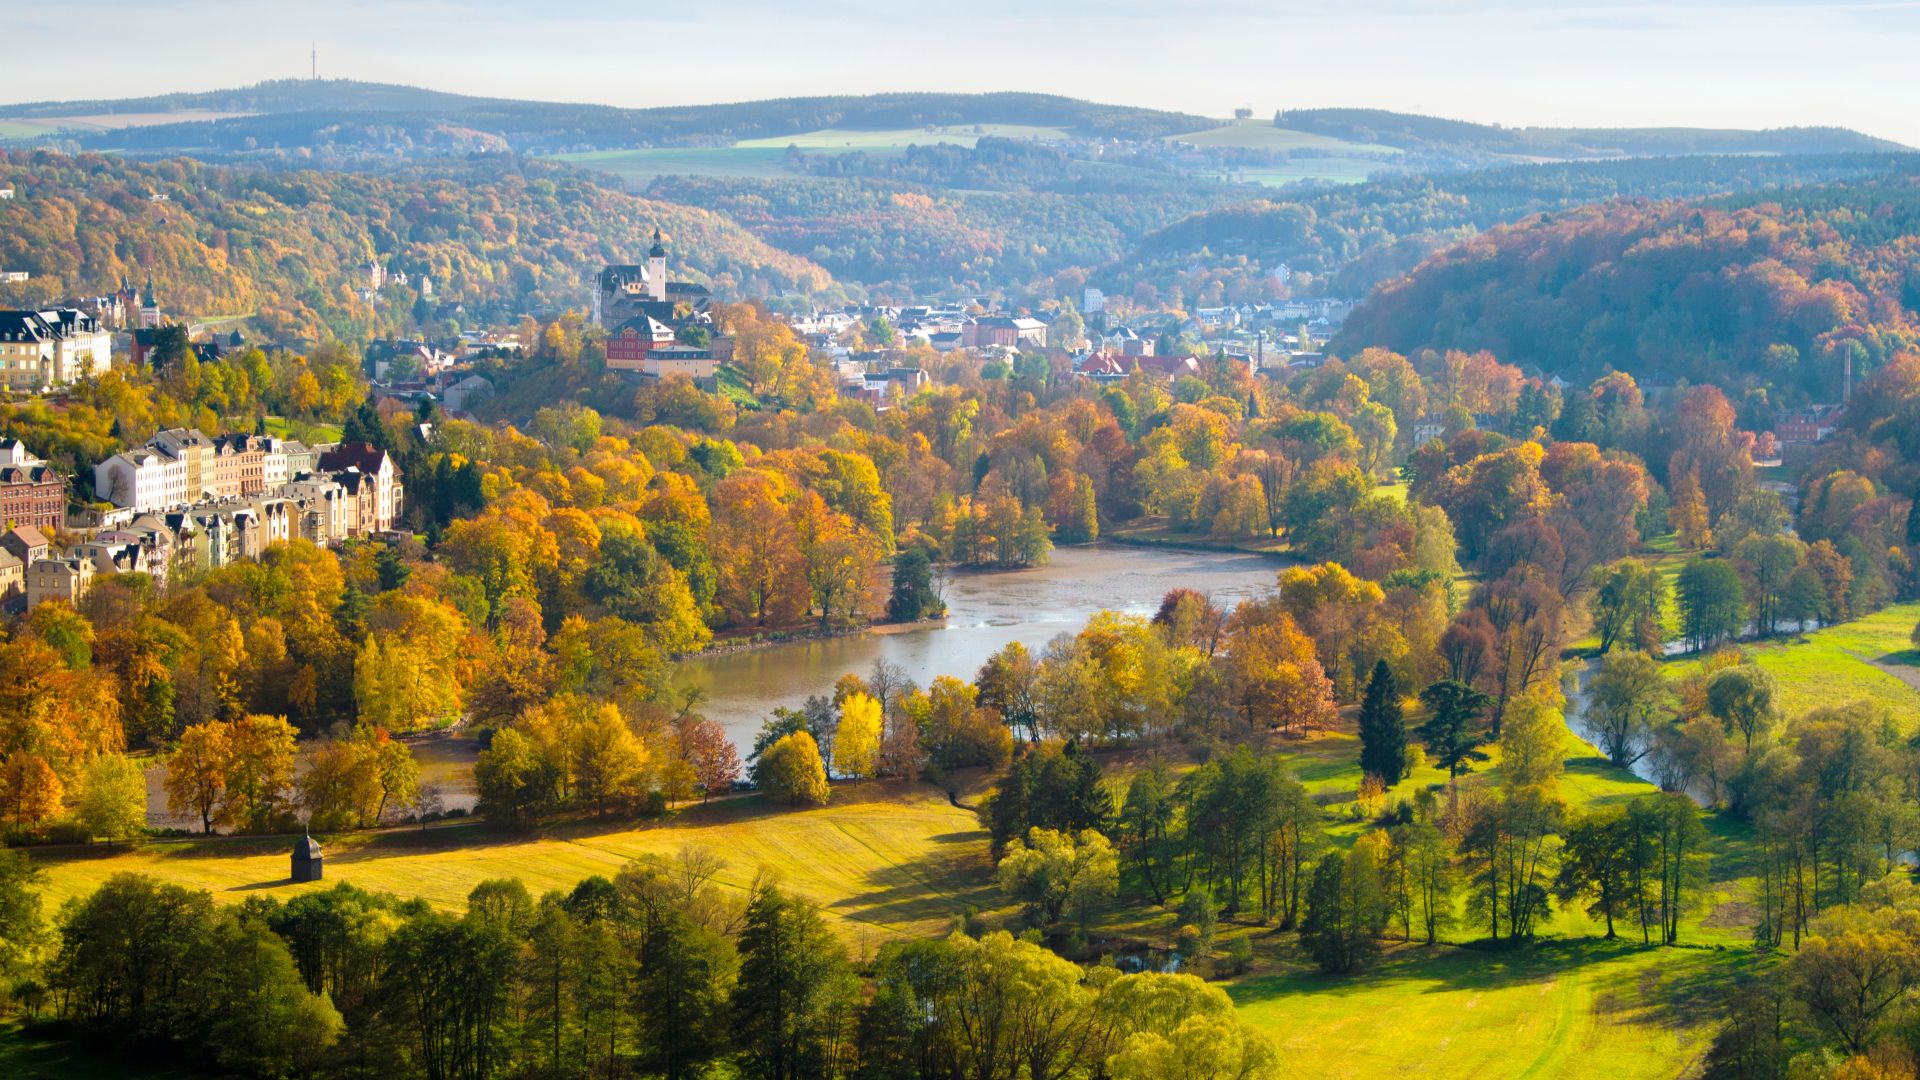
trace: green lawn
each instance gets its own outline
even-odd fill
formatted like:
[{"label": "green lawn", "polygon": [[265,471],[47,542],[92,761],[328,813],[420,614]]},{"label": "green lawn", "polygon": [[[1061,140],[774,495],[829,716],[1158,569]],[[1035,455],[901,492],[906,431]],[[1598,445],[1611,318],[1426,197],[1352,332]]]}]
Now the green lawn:
[{"label": "green lawn", "polygon": [[1699,1059],[1730,975],[1743,960],[1740,954],[1703,950],[1671,950],[1600,941],[1572,941],[1503,951],[1419,946],[1391,951],[1374,969],[1355,977],[1328,977],[1297,963],[1286,971],[1243,978],[1228,988],[1244,1017],[1276,1039],[1290,1075],[1321,1077],[1592,1077],[1607,1080],[1681,1076]]},{"label": "green lawn", "polygon": [[266,416],[265,420],[266,434],[278,438],[302,438],[310,444],[317,443],[337,442],[341,437],[342,429],[339,425],[291,420],[281,416]]},{"label": "green lawn", "polygon": [[[836,786],[831,806],[796,811],[751,797],[692,807],[662,824],[579,823],[516,834],[483,825],[326,837],[326,879],[424,899],[444,909],[460,910],[471,887],[488,878],[519,876],[534,893],[569,887],[592,874],[613,875],[628,861],[647,852],[670,856],[689,843],[724,857],[728,865],[716,879],[723,887],[746,891],[763,868],[777,874],[786,888],[820,905],[854,942],[943,933],[953,915],[1000,904],[990,879],[986,835],[971,812],[953,806],[931,787],[868,783]],[[132,870],[212,892],[220,901],[233,902],[258,894],[284,897],[323,886],[291,884],[286,839],[239,839],[150,844],[135,850],[34,852],[35,859],[48,873],[44,899],[50,911],[70,897],[86,894],[113,873]]]},{"label": "green lawn", "polygon": [[[1782,637],[1762,643],[1745,642],[1740,647],[1778,680],[1778,705],[1786,717],[1795,717],[1817,707],[1866,701],[1884,710],[1911,728],[1920,716],[1920,656],[1908,637],[1920,619],[1920,602],[1893,605],[1866,617],[1806,634]],[[1673,664],[1681,673],[1692,668],[1698,660],[1688,659]]]}]

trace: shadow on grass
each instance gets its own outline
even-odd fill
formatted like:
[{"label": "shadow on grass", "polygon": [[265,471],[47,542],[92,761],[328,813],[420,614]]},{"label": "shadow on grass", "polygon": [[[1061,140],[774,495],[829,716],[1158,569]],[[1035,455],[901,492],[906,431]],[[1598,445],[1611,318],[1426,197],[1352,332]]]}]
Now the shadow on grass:
[{"label": "shadow on grass", "polygon": [[1430,993],[1489,991],[1579,974],[1583,969],[1606,966],[1634,956],[1645,956],[1661,967],[1667,958],[1685,958],[1690,965],[1699,957],[1730,957],[1742,954],[1712,950],[1665,949],[1622,940],[1593,939],[1546,940],[1524,945],[1417,945],[1392,948],[1365,972],[1346,976],[1328,975],[1308,967],[1245,980],[1227,988],[1237,1004],[1243,1006],[1295,994],[1348,996],[1374,994],[1387,984],[1400,983]]},{"label": "shadow on grass", "polygon": [[[933,851],[873,868],[865,874],[858,892],[825,905],[828,911],[861,921],[893,925],[925,922],[964,914],[970,908],[986,910],[1004,903],[994,884],[991,860],[984,833],[956,833],[933,838],[941,844]],[[964,850],[962,844],[973,844],[973,851]]]}]

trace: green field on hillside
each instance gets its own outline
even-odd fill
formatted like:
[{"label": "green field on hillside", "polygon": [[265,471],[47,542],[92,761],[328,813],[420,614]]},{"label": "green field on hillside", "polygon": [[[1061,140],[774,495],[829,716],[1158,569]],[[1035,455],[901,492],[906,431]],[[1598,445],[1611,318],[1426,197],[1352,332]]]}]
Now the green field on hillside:
[{"label": "green field on hillside", "polygon": [[634,183],[644,183],[663,175],[688,175],[727,178],[763,178],[795,175],[784,163],[789,146],[813,153],[860,152],[876,155],[898,154],[915,145],[951,144],[972,147],[983,136],[1058,140],[1066,135],[1061,129],[1020,125],[986,124],[949,127],[866,131],[827,129],[794,135],[748,140],[726,147],[666,147],[592,151],[555,155],[555,160],[610,173]]},{"label": "green field on hillside", "polygon": [[1403,153],[1397,148],[1381,144],[1352,142],[1324,135],[1276,127],[1268,119],[1224,120],[1219,127],[1165,137],[1167,141],[1211,148],[1237,148],[1267,150],[1304,150],[1337,151],[1347,155],[1395,158]]},{"label": "green field on hillside", "polygon": [[945,144],[973,147],[981,137],[996,137],[1041,140],[1056,140],[1066,138],[1068,134],[1060,128],[1011,124],[972,124],[873,131],[826,129],[801,134],[740,141],[736,146],[741,149],[785,149],[792,145],[804,150],[903,150],[909,146]]}]

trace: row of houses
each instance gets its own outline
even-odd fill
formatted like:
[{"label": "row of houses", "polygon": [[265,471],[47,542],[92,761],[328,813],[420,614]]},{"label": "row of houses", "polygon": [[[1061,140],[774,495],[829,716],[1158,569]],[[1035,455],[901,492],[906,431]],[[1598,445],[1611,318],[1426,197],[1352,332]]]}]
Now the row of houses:
[{"label": "row of houses", "polygon": [[[77,603],[100,575],[142,572],[164,585],[174,574],[209,571],[238,561],[256,559],[271,546],[299,539],[324,546],[392,531],[404,504],[404,488],[391,455],[364,442],[309,448],[297,442],[238,435],[209,437],[193,428],[161,431],[142,448],[115,455],[96,468],[97,491],[116,508],[101,514],[95,527],[57,551],[47,535],[63,528],[58,516],[6,513],[12,528],[0,538],[0,606],[31,608],[52,598]],[[17,469],[40,469],[14,440],[0,440],[0,478]],[[57,483],[64,509],[64,481]]]},{"label": "row of houses", "polygon": [[[113,455],[94,468],[95,495],[124,513],[108,516],[112,519],[178,511],[230,514],[245,507],[268,523],[284,515],[291,523],[277,539],[301,537],[323,543],[390,530],[402,512],[405,490],[391,455],[364,442],[311,448],[297,441],[242,434],[208,436],[194,428],[173,428],[158,433],[143,446]],[[266,505],[277,500],[290,504],[283,509]]]}]

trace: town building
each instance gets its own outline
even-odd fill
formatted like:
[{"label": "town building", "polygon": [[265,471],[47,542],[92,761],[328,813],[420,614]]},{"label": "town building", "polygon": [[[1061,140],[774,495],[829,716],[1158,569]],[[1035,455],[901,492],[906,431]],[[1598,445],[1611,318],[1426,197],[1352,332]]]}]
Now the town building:
[{"label": "town building", "polygon": [[1032,317],[982,316],[964,324],[962,328],[962,346],[968,348],[979,348],[991,346],[1043,349],[1047,342],[1047,325]]},{"label": "town building", "polygon": [[9,390],[31,393],[105,373],[111,366],[112,336],[93,315],[76,308],[61,308],[36,311],[0,311],[0,385]]},{"label": "town building", "polygon": [[6,462],[0,465],[0,523],[9,526],[28,526],[47,531],[56,530],[64,526],[67,501],[66,478],[42,461],[33,459],[23,462]]},{"label": "town building", "polygon": [[31,609],[48,600],[61,600],[71,605],[78,603],[91,585],[94,574],[94,563],[88,558],[76,556],[59,558],[44,557],[28,565],[26,576],[27,607]]},{"label": "town building", "polygon": [[94,473],[94,489],[96,497],[113,505],[141,512],[159,511],[186,504],[189,500],[186,462],[152,449],[136,448],[116,454],[96,466]]},{"label": "town building", "polygon": [[339,444],[319,457],[318,470],[345,487],[355,504],[348,512],[348,531],[351,536],[390,530],[402,511],[404,491],[397,469],[390,454],[367,443]]}]

